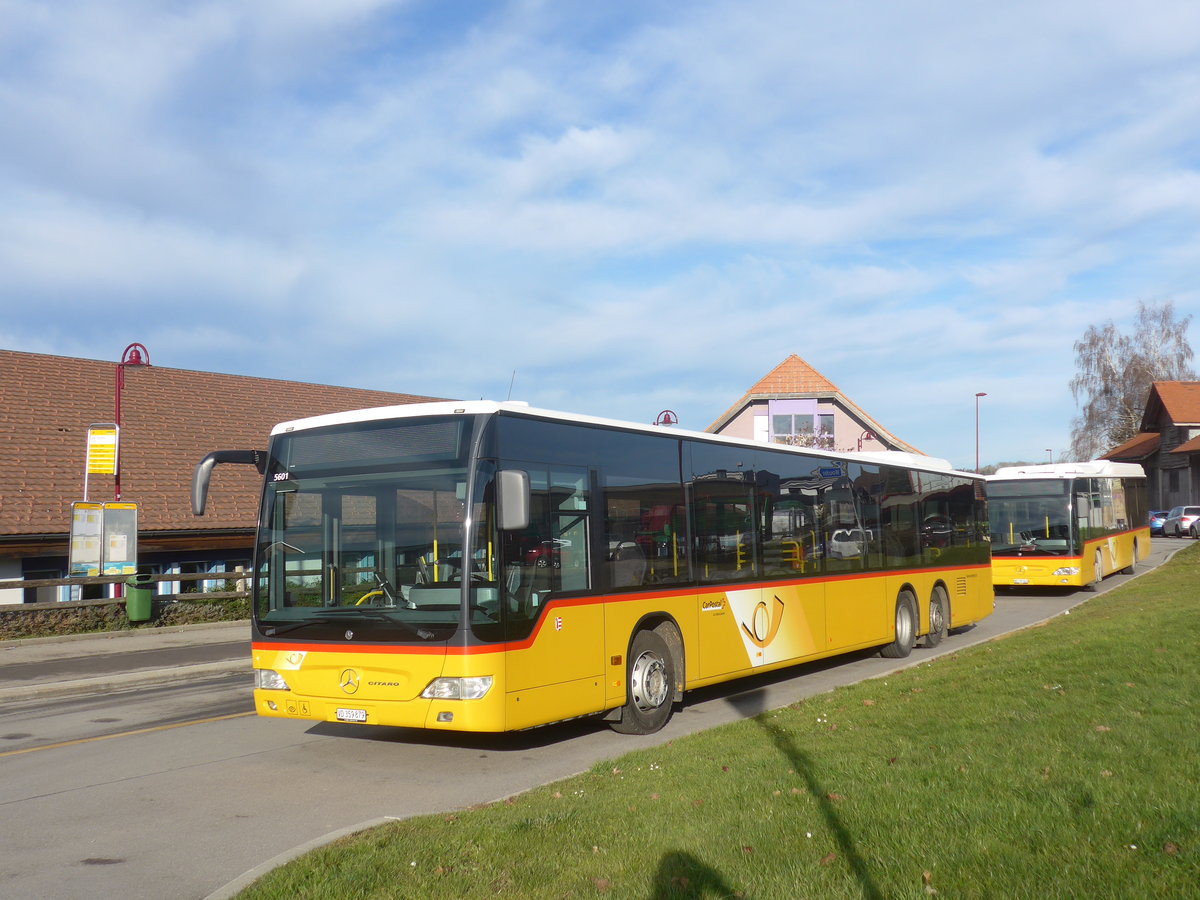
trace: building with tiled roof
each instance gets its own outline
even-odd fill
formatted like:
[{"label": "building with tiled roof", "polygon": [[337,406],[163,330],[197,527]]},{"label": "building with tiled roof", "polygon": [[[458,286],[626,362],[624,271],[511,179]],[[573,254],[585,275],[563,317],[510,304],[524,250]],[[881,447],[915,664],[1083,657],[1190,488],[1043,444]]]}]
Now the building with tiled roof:
[{"label": "building with tiled roof", "polygon": [[[119,402],[119,500],[138,504],[138,569],[149,574],[218,571],[225,562],[249,563],[261,483],[253,467],[225,466],[213,481],[206,516],[198,519],[191,514],[189,488],[194,465],[211,450],[265,448],[270,428],[279,421],[348,409],[417,402],[439,398],[187,370],[0,350],[0,581],[66,577],[73,502],[116,500],[117,476],[95,474],[84,477],[89,425],[116,422]],[[0,603],[63,597],[29,589],[0,591]]]},{"label": "building with tiled roof", "polygon": [[915,453],[922,452],[892,434],[847,397],[829,380],[800,357],[793,353],[770,371],[705,430],[709,432],[768,442],[795,443],[840,451],[864,451],[897,450]]},{"label": "building with tiled roof", "polygon": [[1160,381],[1152,384],[1144,410],[1139,434],[1103,455],[1108,460],[1140,463],[1147,472],[1150,507],[1156,509],[1168,509],[1173,506],[1200,503],[1200,382]]}]

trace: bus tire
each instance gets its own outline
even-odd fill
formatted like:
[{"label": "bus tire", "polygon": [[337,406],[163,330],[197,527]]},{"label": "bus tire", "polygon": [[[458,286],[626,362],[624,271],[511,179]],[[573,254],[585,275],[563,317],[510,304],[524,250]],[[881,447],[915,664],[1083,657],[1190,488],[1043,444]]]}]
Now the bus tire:
[{"label": "bus tire", "polygon": [[1140,547],[1139,542],[1136,538],[1133,544],[1132,559],[1131,563],[1126,567],[1121,570],[1121,573],[1127,575],[1133,575],[1135,572],[1136,563],[1140,555]]},{"label": "bus tire", "polygon": [[895,613],[895,635],[894,640],[880,649],[881,655],[888,658],[904,658],[909,656],[914,645],[918,624],[915,597],[910,591],[905,590],[900,593],[897,599]]},{"label": "bus tire", "polygon": [[1101,552],[1097,549],[1095,553],[1094,562],[1094,578],[1085,586],[1085,590],[1089,592],[1097,592],[1103,577],[1102,558]]},{"label": "bus tire", "polygon": [[929,628],[924,640],[924,645],[928,648],[937,647],[945,638],[948,632],[949,614],[949,601],[944,587],[938,585],[932,591],[929,604]]},{"label": "bus tire", "polygon": [[653,630],[640,630],[635,635],[629,649],[627,671],[627,684],[628,698],[618,721],[611,723],[612,729],[618,733],[643,735],[655,733],[665,725],[671,714],[675,691],[675,670],[674,659],[664,638]]}]

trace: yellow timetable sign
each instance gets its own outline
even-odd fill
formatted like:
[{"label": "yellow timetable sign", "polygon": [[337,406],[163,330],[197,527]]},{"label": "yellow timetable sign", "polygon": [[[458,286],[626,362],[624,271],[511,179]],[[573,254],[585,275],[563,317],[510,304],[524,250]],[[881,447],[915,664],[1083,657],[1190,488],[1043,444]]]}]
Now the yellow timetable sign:
[{"label": "yellow timetable sign", "polygon": [[86,474],[115,474],[117,470],[118,436],[118,427],[114,425],[92,425],[88,431],[86,469]]}]

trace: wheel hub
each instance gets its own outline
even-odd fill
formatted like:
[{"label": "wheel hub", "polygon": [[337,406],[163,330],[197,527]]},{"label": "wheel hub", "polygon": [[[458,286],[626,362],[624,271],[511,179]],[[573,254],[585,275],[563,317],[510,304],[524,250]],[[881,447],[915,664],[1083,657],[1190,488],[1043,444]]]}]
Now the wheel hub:
[{"label": "wheel hub", "polygon": [[635,661],[631,675],[631,691],[634,701],[640,710],[647,711],[659,708],[666,700],[668,691],[665,662],[654,654],[644,654]]}]

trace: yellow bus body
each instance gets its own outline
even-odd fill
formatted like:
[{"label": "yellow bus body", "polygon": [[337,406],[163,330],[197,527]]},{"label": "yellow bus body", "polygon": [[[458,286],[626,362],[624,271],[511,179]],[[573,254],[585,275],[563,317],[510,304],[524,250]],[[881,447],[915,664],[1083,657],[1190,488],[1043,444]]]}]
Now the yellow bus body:
[{"label": "yellow bus body", "polygon": [[[994,598],[988,566],[969,566],[837,575],[794,581],[760,581],[743,588],[693,588],[550,600],[530,638],[513,643],[452,646],[341,645],[295,642],[254,642],[253,668],[277,672],[287,683],[289,690],[254,690],[255,709],[262,716],[460,731],[494,732],[522,729],[620,708],[627,700],[627,652],[634,633],[648,621],[670,621],[679,629],[684,664],[676,679],[682,691],[852,651],[885,645],[894,638],[896,599],[907,590],[917,596],[920,635],[929,631],[929,597],[939,587],[949,596],[950,629],[976,622],[992,613]],[[479,700],[430,700],[420,696],[432,679],[449,676],[491,676],[492,688]]]},{"label": "yellow bus body", "polygon": [[1078,556],[992,556],[992,572],[993,584],[998,587],[1080,587],[1096,583],[1109,574],[1128,569],[1149,555],[1151,545],[1149,527],[1145,526],[1117,534],[1085,541],[1082,554]]}]

